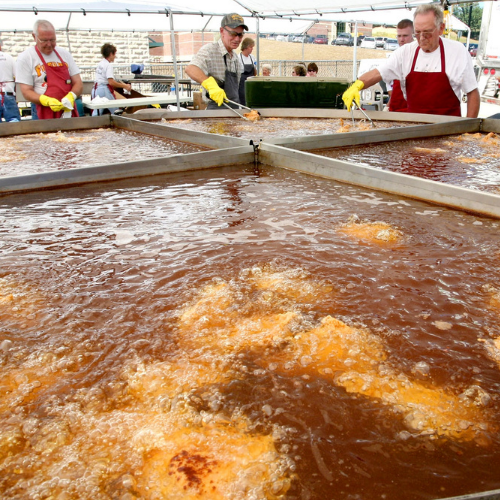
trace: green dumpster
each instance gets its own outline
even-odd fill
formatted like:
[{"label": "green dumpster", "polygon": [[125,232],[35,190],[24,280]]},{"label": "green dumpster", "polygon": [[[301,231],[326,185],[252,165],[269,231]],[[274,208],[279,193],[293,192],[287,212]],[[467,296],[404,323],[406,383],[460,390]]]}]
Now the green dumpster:
[{"label": "green dumpster", "polygon": [[322,108],[343,109],[342,95],[349,85],[349,81],[345,79],[309,77],[251,77],[245,81],[246,104],[252,108]]}]

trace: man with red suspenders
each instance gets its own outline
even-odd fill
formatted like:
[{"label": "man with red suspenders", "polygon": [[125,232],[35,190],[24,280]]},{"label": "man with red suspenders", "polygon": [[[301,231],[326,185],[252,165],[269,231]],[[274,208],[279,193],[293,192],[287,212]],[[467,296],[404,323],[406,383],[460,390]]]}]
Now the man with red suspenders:
[{"label": "man with red suspenders", "polygon": [[60,118],[64,112],[72,111],[71,116],[78,116],[75,103],[75,99],[81,94],[83,87],[79,69],[70,53],[64,49],[56,48],[56,35],[54,26],[46,20],[40,20],[35,23],[33,30],[33,37],[36,43],[18,56],[16,67],[16,82],[20,83],[20,89],[25,98],[36,105],[38,118],[43,119]]},{"label": "man with red suspenders", "polygon": [[399,79],[408,104],[408,112],[455,116],[461,116],[461,98],[464,93],[467,97],[467,117],[475,118],[479,115],[480,97],[471,57],[461,43],[440,37],[444,33],[443,11],[438,4],[426,4],[418,6],[414,15],[414,28],[417,41],[399,47],[383,65],[364,74],[343,93],[343,99],[349,111],[354,100],[359,107],[361,89],[367,88],[382,80],[387,81]]},{"label": "man with red suspenders", "polygon": [[[401,84],[399,80],[395,79],[387,84],[390,98],[388,105],[389,111],[396,112],[403,112],[407,111],[407,103],[401,89]],[[397,32],[397,39],[399,46],[402,46],[413,41],[413,22],[409,19],[403,19],[398,24],[396,28]],[[389,90],[390,86],[392,90]]]}]

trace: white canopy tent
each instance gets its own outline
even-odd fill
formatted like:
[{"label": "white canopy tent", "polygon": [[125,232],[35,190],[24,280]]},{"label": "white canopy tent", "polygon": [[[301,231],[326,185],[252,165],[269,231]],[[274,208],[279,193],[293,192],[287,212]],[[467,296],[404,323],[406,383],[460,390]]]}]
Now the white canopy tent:
[{"label": "white canopy tent", "polygon": [[168,17],[174,17],[176,30],[196,31],[203,30],[209,31],[218,30],[221,16],[230,12],[237,12],[245,18],[252,32],[257,21],[261,32],[276,32],[275,26],[289,26],[281,32],[299,33],[308,23],[338,21],[338,15],[353,12],[375,12],[390,9],[407,9],[426,2],[422,0],[402,4],[400,0],[351,0],[346,8],[344,0],[316,0],[314,10],[310,6],[310,2],[306,0],[217,0],[216,4],[209,5],[203,0],[194,0],[184,3],[178,0],[167,3],[157,0],[142,1],[136,0],[125,2],[118,0],[71,0],[67,1],[49,0],[0,0],[0,31],[29,30],[38,16],[49,17],[58,30],[85,30],[102,29],[120,31],[126,30],[145,31],[164,31],[169,25]]}]

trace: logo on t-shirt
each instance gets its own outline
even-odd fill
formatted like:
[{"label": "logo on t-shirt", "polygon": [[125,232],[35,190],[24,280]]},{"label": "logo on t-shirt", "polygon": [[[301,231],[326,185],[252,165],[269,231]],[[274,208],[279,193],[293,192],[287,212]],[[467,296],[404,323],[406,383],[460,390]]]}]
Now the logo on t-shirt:
[{"label": "logo on t-shirt", "polygon": [[[61,67],[65,66],[69,68],[68,64],[66,62],[62,62],[58,61],[60,62],[49,62],[46,64],[50,67]],[[43,64],[39,64],[35,66],[35,70],[38,77],[40,77],[44,72],[45,74],[45,69]]]}]

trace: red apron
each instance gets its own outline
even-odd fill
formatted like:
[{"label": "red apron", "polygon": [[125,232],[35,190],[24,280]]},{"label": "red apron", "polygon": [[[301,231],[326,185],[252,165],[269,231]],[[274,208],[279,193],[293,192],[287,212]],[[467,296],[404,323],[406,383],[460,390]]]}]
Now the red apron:
[{"label": "red apron", "polygon": [[[37,47],[34,47],[44,66],[46,77],[47,87],[45,93],[46,96],[55,98],[60,101],[73,89],[68,67],[61,58],[55,49],[53,50],[61,62],[63,66],[49,66],[44,59],[41,53]],[[49,106],[36,105],[39,120],[40,119],[47,119],[60,118],[64,111],[56,112],[52,111]],[[79,117],[76,105],[72,112],[72,117]]]},{"label": "red apron", "polygon": [[407,112],[408,105],[406,100],[402,92],[400,82],[399,80],[393,80],[393,86],[392,91],[389,103],[389,111],[394,112]]},{"label": "red apron", "polygon": [[414,57],[410,73],[406,76],[406,88],[408,108],[408,112],[455,116],[461,116],[461,108],[459,100],[452,88],[445,72],[445,57],[443,43],[439,38],[441,61],[441,72],[417,72],[413,70],[420,50],[419,46]]}]

